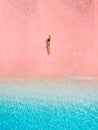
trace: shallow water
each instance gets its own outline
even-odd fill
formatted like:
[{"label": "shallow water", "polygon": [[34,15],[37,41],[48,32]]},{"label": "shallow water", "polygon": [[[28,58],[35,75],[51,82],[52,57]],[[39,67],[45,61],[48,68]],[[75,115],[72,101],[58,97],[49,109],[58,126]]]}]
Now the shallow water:
[{"label": "shallow water", "polygon": [[1,82],[0,85],[0,130],[98,130],[98,84],[78,81],[73,81],[69,80],[71,81],[55,81],[53,82],[45,81],[22,83],[24,82]]}]

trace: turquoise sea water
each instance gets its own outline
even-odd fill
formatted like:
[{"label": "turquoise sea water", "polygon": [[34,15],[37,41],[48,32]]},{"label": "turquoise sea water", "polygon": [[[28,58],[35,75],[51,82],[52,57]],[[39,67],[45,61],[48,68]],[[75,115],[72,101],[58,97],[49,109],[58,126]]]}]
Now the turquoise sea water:
[{"label": "turquoise sea water", "polygon": [[32,82],[28,83],[16,82],[1,82],[0,85],[0,130],[98,130],[98,85],[93,83],[82,82],[76,81],[60,81],[52,82],[45,81],[41,82]]}]

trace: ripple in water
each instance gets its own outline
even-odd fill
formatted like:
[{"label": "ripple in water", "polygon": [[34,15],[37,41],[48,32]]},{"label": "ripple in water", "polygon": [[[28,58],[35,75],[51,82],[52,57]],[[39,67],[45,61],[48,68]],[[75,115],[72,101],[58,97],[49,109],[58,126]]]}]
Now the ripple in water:
[{"label": "ripple in water", "polygon": [[51,82],[45,81],[43,82],[19,83],[3,83],[5,82],[0,83],[0,130],[98,130],[98,85],[96,84],[91,84],[73,81],[69,82],[61,81],[55,82]]}]

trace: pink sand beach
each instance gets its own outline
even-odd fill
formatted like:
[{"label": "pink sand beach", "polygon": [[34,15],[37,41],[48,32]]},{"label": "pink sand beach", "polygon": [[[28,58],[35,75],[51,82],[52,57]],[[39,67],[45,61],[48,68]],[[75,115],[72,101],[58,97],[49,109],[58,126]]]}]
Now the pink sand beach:
[{"label": "pink sand beach", "polygon": [[[27,78],[32,79],[37,78],[63,78],[72,76],[89,77],[98,77],[98,19],[98,2],[94,0],[74,0],[70,2],[70,0],[66,1],[62,0],[49,0],[43,1],[39,0],[5,0],[7,1],[1,0],[0,3],[0,78],[8,79],[21,78]],[[47,54],[46,41],[49,35],[51,36],[51,54],[49,55]]]}]

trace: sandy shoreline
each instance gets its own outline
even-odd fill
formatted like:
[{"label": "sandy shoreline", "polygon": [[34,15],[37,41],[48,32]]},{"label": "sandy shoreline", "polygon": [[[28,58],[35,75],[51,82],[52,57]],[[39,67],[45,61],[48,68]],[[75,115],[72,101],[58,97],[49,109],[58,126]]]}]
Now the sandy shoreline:
[{"label": "sandy shoreline", "polygon": [[0,79],[0,83],[38,83],[36,82],[42,83],[46,83],[44,82],[49,83],[57,83],[55,82],[61,83],[59,82],[67,84],[65,83],[72,83],[70,82],[75,83],[73,82],[80,83],[84,83],[85,85],[85,83],[90,85],[91,83],[91,85],[94,84],[92,85],[96,84],[97,86],[98,82],[98,78],[90,77],[83,77],[75,76],[77,77],[73,77],[61,78],[53,78],[55,79],[51,78],[52,79],[46,78],[40,78],[42,79],[38,78],[30,78],[32,79],[28,78],[18,78],[14,79],[16,78],[12,79],[9,78],[5,79],[7,78],[2,78]]},{"label": "sandy shoreline", "polygon": [[[75,126],[74,130],[79,130],[81,129],[79,128],[84,128],[80,130],[82,130],[90,129],[94,130],[98,128],[98,88],[98,84],[91,84],[89,80],[88,84],[87,82],[74,81],[70,80],[64,81],[56,81],[52,82],[48,81],[43,81],[37,82],[38,81],[27,82],[11,82],[13,81],[7,82],[0,82],[0,109],[1,125],[1,129],[7,127],[12,129],[12,123],[15,130],[17,125],[17,130],[25,129],[26,125],[29,130],[28,125],[29,123],[30,129],[32,125],[32,129],[36,129],[35,126],[39,126],[38,127],[37,129],[41,128],[46,129],[46,126],[48,125],[53,126],[53,123],[51,120],[55,122],[55,126],[61,130],[62,129],[64,130],[64,129],[68,130],[72,128],[73,130],[73,126]],[[70,122],[69,124],[70,128],[66,129],[66,124],[67,126],[68,122],[69,120]],[[55,129],[56,127],[53,129],[53,127],[51,128],[47,127],[47,130]],[[42,121],[41,122],[40,128],[38,122]],[[25,127],[23,129],[23,127],[25,123]],[[65,127],[61,128],[61,127],[65,125]],[[57,125],[60,124],[60,127]],[[36,119],[36,123],[34,122]],[[48,124],[47,123],[47,119],[48,120]],[[78,123],[79,121],[79,125],[77,125]],[[85,126],[83,124],[84,122]],[[44,120],[44,125],[43,123]],[[59,123],[58,122],[59,119]]]},{"label": "sandy shoreline", "polygon": [[81,104],[82,100],[85,104],[85,101],[87,101],[89,105],[90,104],[94,101],[98,101],[98,81],[97,83],[93,81],[93,83],[91,80],[91,82],[87,80],[83,81],[77,80],[73,80],[69,79],[71,80],[54,81],[50,82],[51,81],[36,81],[26,82],[20,81],[22,82],[13,81],[15,82],[9,81],[0,81],[0,98],[3,99],[14,101],[20,100],[20,98],[24,100],[25,101],[32,100],[32,101],[36,99],[40,100],[57,101],[69,101],[73,102],[73,101]]}]

